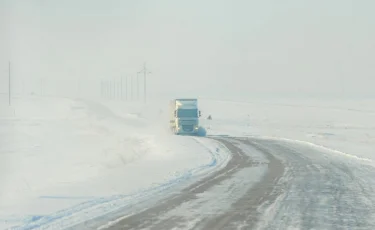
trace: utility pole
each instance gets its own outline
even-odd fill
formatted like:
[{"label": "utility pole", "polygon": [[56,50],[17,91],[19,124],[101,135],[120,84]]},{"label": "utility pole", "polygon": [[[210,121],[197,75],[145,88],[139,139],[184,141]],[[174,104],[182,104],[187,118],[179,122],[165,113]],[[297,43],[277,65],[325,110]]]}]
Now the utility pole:
[{"label": "utility pole", "polygon": [[114,89],[114,100],[116,100],[118,96],[117,82],[115,78],[113,79]]},{"label": "utility pole", "polygon": [[121,76],[120,81],[120,91],[121,89],[120,95],[120,99],[122,102],[123,98],[123,76]]},{"label": "utility pole", "polygon": [[40,96],[42,96],[43,90],[43,80],[41,77],[40,82]]},{"label": "utility pole", "polygon": [[133,101],[133,76],[131,76],[131,101]]},{"label": "utility pole", "polygon": [[105,98],[106,100],[107,96],[107,83],[104,79],[103,82],[103,98]]},{"label": "utility pole", "polygon": [[115,97],[115,82],[116,81],[112,80],[112,98],[110,99],[114,99]]},{"label": "utility pole", "polygon": [[110,87],[110,81],[108,80],[106,80],[106,99],[108,99],[109,100],[111,95],[110,92],[111,92]]},{"label": "utility pole", "polygon": [[137,72],[137,101],[139,101],[139,72]]},{"label": "utility pole", "polygon": [[109,78],[108,83],[108,88],[109,92],[108,95],[108,99],[111,100],[112,98],[112,82]]},{"label": "utility pole", "polygon": [[112,96],[112,85],[111,80],[107,80],[108,86],[108,100],[110,100]]},{"label": "utility pole", "polygon": [[107,83],[104,79],[103,84],[103,96],[106,100],[107,96],[107,90],[108,92],[107,87]]},{"label": "utility pole", "polygon": [[102,98],[106,98],[106,83],[103,79],[102,82]]},{"label": "utility pole", "polygon": [[146,65],[146,64],[145,62],[143,68],[140,72],[139,70],[139,73],[143,73],[144,75],[144,103],[146,103],[147,99],[147,87],[146,89],[147,83],[147,78],[146,80],[147,74],[150,74],[151,72],[147,70]]},{"label": "utility pole", "polygon": [[127,102],[128,100],[128,76],[126,76],[125,79],[125,98]]},{"label": "utility pole", "polygon": [[121,80],[120,82],[117,78],[116,83],[117,87],[116,85],[117,91],[117,99],[121,99],[121,84],[120,86],[121,82]]},{"label": "utility pole", "polygon": [[121,79],[118,79],[117,82],[118,95],[118,99],[121,100]]},{"label": "utility pole", "polygon": [[9,83],[9,91],[8,89],[9,97],[9,106],[11,106],[11,63],[9,60],[9,81],[8,79]]},{"label": "utility pole", "polygon": [[110,81],[108,80],[106,80],[106,98],[109,99],[110,99]]}]

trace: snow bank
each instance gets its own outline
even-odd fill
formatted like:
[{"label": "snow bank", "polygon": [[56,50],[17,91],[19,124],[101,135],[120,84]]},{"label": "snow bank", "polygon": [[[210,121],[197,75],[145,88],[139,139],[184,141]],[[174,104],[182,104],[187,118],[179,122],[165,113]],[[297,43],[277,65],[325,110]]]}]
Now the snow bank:
[{"label": "snow bank", "polygon": [[285,101],[279,100],[270,102],[270,101],[237,102],[213,100],[201,100],[200,103],[204,116],[212,115],[212,120],[204,119],[202,122],[208,130],[208,135],[256,136],[265,136],[278,137],[309,142],[345,153],[363,158],[368,158],[375,159],[375,154],[374,150],[375,142],[375,125],[373,121],[375,118],[375,101],[371,100],[333,101],[293,100]]},{"label": "snow bank", "polygon": [[33,97],[14,100],[15,117],[1,116],[0,121],[0,187],[0,228],[17,225],[24,229],[43,226],[53,228],[66,224],[71,225],[124,208],[138,199],[148,199],[161,189],[171,189],[182,180],[193,179],[222,166],[229,158],[229,153],[215,142],[186,137],[172,136],[168,131],[166,123],[160,120],[163,115],[156,107],[126,103],[104,103],[56,98]]}]

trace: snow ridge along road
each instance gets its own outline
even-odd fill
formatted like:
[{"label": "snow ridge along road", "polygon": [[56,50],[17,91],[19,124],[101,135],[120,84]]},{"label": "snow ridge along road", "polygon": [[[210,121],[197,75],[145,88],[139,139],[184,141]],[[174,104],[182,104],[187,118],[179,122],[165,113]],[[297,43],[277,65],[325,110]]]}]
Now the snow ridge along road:
[{"label": "snow ridge along road", "polygon": [[[241,138],[221,137],[217,139],[228,147],[233,154],[232,158],[225,168],[192,185],[149,208],[137,213],[100,226],[94,226],[100,229],[375,229],[375,169],[373,163],[354,159],[343,155],[338,155],[332,151],[296,141],[260,138]],[[83,227],[92,229],[94,225],[87,225]]]},{"label": "snow ridge along road", "polygon": [[199,167],[183,172],[183,174],[164,183],[136,193],[134,194],[122,195],[118,195],[96,199],[80,204],[68,209],[62,210],[56,213],[35,219],[21,226],[12,228],[14,230],[18,229],[22,230],[29,229],[57,229],[64,229],[69,228],[82,229],[91,224],[101,221],[106,221],[116,216],[123,215],[127,213],[132,213],[139,208],[140,209],[147,207],[160,199],[164,198],[170,193],[187,183],[198,178],[203,175],[205,175],[224,167],[230,158],[229,155],[224,152],[225,148],[216,147],[214,151],[209,147],[210,140],[202,141],[196,139],[197,142],[207,148],[207,150],[211,155],[211,161],[208,163]]}]

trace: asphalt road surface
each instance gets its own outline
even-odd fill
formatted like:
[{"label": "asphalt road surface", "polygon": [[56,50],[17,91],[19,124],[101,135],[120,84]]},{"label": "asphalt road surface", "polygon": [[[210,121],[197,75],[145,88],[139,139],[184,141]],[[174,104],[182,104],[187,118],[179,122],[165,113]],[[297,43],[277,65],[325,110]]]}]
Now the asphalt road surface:
[{"label": "asphalt road surface", "polygon": [[[149,229],[154,230],[164,229],[244,229],[375,229],[375,173],[374,162],[355,158],[333,151],[304,143],[272,139],[223,137],[218,139],[234,154],[227,166],[221,170],[209,175],[204,179],[195,183],[146,209],[120,219],[99,229]],[[80,229],[95,229],[107,223],[89,222],[79,225]]]}]

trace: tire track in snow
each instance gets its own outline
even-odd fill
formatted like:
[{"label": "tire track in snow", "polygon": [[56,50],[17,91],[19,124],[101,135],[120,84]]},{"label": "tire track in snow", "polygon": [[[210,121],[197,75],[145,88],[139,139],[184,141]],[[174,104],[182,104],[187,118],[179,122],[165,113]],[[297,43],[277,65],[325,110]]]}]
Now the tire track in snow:
[{"label": "tire track in snow", "polygon": [[240,225],[242,229],[253,229],[257,223],[260,216],[258,209],[265,201],[272,203],[281,195],[281,187],[277,187],[278,182],[284,173],[284,165],[267,150],[256,142],[247,138],[243,139],[239,139],[239,141],[244,144],[250,146],[264,154],[268,160],[267,168],[268,169],[265,174],[259,182],[255,184],[248,190],[244,196],[232,201],[231,208],[225,212],[212,218],[204,219],[196,224],[195,229],[238,229]]},{"label": "tire track in snow", "polygon": [[[142,229],[149,228],[153,230],[156,229],[164,229],[183,228],[189,225],[183,217],[176,215],[167,218],[160,221],[159,217],[166,213],[171,212],[185,203],[198,199],[198,195],[213,188],[215,186],[231,178],[242,169],[248,167],[255,167],[259,166],[259,162],[253,162],[249,156],[247,155],[229,139],[224,139],[217,139],[224,144],[232,153],[232,157],[226,166],[226,167],[182,190],[181,193],[177,194],[166,199],[151,208],[148,209],[131,216],[122,218],[122,219],[113,225],[107,226],[110,229]],[[210,226],[206,229],[217,229],[216,226]]]},{"label": "tire track in snow", "polygon": [[[124,217],[113,225],[106,226],[110,229],[251,229],[375,229],[375,178],[375,168],[366,160],[353,158],[321,147],[298,142],[260,138],[223,138],[219,139],[232,151],[233,157],[225,168],[201,181],[197,182],[180,193],[169,197],[151,208],[130,216]],[[263,153],[269,160],[267,173],[242,196],[224,196],[239,184],[225,182],[236,181],[242,168],[260,166],[244,153],[247,148],[236,145],[237,140]],[[225,211],[219,210],[214,205],[220,205],[220,198],[230,205]],[[221,191],[216,189],[217,187],[221,187]]]}]

